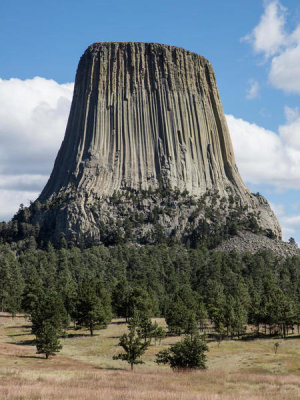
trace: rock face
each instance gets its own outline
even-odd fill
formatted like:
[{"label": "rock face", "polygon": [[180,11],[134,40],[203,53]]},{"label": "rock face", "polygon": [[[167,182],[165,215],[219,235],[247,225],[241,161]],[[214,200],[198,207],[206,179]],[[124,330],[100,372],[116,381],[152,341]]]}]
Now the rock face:
[{"label": "rock face", "polygon": [[[180,48],[160,44],[131,42],[133,43],[96,43],[90,46],[80,59],[76,77],[73,100],[65,136],[50,178],[37,202],[43,205],[35,208],[34,219],[56,236],[63,231],[67,236],[82,235],[93,240],[101,241],[100,223],[116,225],[125,218],[119,211],[127,201],[126,209],[134,211],[134,205],[127,194],[134,192],[140,200],[138,193],[143,193],[143,211],[151,213],[158,199],[152,194],[164,188],[180,193],[187,191],[195,202],[204,197],[206,206],[222,207],[220,219],[226,221],[230,216],[229,210],[233,202],[246,215],[255,215],[259,228],[281,238],[280,227],[266,200],[260,196],[253,196],[243,182],[236,167],[231,141],[216,83],[214,72],[209,62],[203,57]],[[173,198],[175,222],[167,222],[164,211],[157,222],[161,223],[167,235],[176,228],[182,233],[193,209],[183,211]],[[203,211],[195,219],[203,218],[212,223]],[[147,231],[146,221],[139,231]],[[207,193],[216,193],[213,201]]]}]

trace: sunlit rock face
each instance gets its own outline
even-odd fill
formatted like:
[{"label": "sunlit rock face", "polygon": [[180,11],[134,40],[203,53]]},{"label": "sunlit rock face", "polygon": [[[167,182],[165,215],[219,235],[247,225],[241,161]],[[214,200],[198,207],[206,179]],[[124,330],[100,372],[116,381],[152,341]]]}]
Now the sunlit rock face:
[{"label": "sunlit rock face", "polygon": [[[206,203],[218,208],[222,199],[223,210],[219,221],[230,218],[228,209],[232,199],[246,215],[253,212],[261,229],[271,232],[276,238],[281,236],[280,227],[266,200],[260,196],[252,195],[241,179],[235,161],[230,137],[216,83],[214,72],[209,62],[203,57],[180,48],[154,43],[107,43],[94,43],[85,52],[80,60],[77,72],[73,99],[65,137],[57,157],[52,174],[38,201],[43,204],[57,202],[56,209],[37,211],[35,218],[42,226],[51,224],[51,235],[57,236],[62,231],[68,236],[78,235],[102,242],[98,224],[108,222],[107,214],[111,215],[112,223],[120,217],[115,203],[109,199],[117,193],[122,204],[122,193],[144,192],[144,207],[151,209],[151,203],[156,200],[148,194],[166,187],[171,191],[186,192],[196,200],[208,193],[214,193],[215,197],[206,196]],[[160,221],[165,228],[166,236],[175,228],[181,232],[190,215],[174,201],[175,222],[167,224],[163,215]],[[203,212],[199,217],[206,218]]]}]

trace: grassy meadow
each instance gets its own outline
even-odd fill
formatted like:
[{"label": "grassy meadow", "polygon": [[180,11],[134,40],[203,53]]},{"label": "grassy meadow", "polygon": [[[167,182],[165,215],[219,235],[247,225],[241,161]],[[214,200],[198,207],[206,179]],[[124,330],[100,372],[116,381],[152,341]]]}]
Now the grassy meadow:
[{"label": "grassy meadow", "polygon": [[[111,359],[116,354],[122,350],[118,346],[119,336],[127,330],[122,320],[113,320],[107,329],[95,331],[95,336],[91,337],[86,330],[68,330],[68,337],[61,340],[63,347],[61,352],[47,361],[43,355],[37,355],[29,322],[20,315],[13,319],[7,314],[0,313],[0,399],[13,400],[65,399],[118,400],[187,400],[191,399],[212,400],[260,400],[264,399],[281,400],[291,400],[300,399],[300,338],[295,336],[287,339],[260,339],[244,341],[230,340],[223,341],[219,346],[217,342],[209,342],[208,370],[193,372],[172,372],[167,366],[157,366],[155,362],[155,354],[166,346],[177,341],[179,337],[168,337],[159,344],[152,344],[143,357],[145,364],[136,366],[134,372],[130,372],[130,367],[126,362]],[[274,342],[279,342],[278,353],[274,353]],[[163,319],[157,319],[160,324],[164,324]]]}]

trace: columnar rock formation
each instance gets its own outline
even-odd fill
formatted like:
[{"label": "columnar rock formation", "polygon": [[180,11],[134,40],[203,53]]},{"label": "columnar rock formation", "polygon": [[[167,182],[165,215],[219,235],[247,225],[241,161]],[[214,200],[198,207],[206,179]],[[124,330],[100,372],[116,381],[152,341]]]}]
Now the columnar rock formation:
[{"label": "columnar rock formation", "polygon": [[[53,212],[38,211],[34,218],[42,225],[49,224],[50,213],[53,234],[57,236],[61,230],[69,236],[78,234],[101,241],[98,224],[107,221],[108,212],[113,220],[118,218],[118,211],[109,198],[114,195],[134,190],[148,193],[164,187],[181,192],[186,191],[197,200],[209,191],[227,203],[232,197],[246,213],[254,213],[261,228],[270,232],[278,238],[281,233],[277,220],[265,200],[259,196],[253,196],[243,182],[236,167],[232,146],[212,67],[206,59],[194,53],[176,47],[152,43],[95,43],[88,48],[81,58],[77,72],[73,100],[65,136],[50,178],[38,200],[43,204],[63,199]],[[144,207],[151,209],[152,201],[148,195]],[[223,218],[228,218],[228,207],[224,207]],[[181,225],[188,215],[185,211]],[[178,215],[183,215],[178,205]]]}]

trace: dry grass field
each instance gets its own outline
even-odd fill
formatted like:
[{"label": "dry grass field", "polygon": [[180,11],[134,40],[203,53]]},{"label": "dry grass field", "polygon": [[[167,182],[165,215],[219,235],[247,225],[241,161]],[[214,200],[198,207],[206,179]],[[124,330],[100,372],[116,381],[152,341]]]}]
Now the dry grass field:
[{"label": "dry grass field", "polygon": [[[117,345],[119,336],[126,330],[126,325],[115,319],[108,329],[96,331],[94,337],[90,337],[87,331],[75,331],[70,329],[68,338],[62,339],[63,349],[58,355],[48,360],[37,354],[30,331],[30,323],[22,317],[11,319],[8,315],[0,314],[0,399],[15,400],[63,399],[98,400],[188,400],[192,399],[211,400],[260,400],[264,399],[281,400],[291,400],[300,399],[300,339],[295,337],[286,340],[272,339],[262,339],[250,341],[223,341],[220,346],[215,342],[209,343],[208,370],[186,373],[174,373],[168,367],[158,366],[154,363],[156,353],[167,345],[175,342],[179,338],[167,338],[159,345],[150,347],[144,357],[145,364],[137,366],[134,372],[130,372],[128,364],[118,360],[112,360],[112,356],[121,350]],[[276,340],[280,342],[278,353],[274,355],[274,344]]]}]

